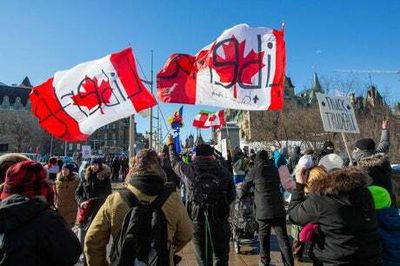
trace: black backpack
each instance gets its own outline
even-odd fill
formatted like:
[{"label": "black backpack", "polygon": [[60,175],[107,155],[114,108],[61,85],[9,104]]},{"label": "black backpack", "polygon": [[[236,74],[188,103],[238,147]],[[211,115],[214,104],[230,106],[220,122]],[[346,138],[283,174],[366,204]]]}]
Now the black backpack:
[{"label": "black backpack", "polygon": [[153,202],[149,204],[144,204],[139,201],[132,192],[125,188],[119,192],[122,198],[128,203],[131,208],[125,217],[118,236],[113,245],[111,253],[111,265],[116,266],[147,265],[162,266],[169,265],[169,253],[167,223],[165,216],[162,211],[161,208],[170,195],[176,188],[166,187]]},{"label": "black backpack", "polygon": [[228,217],[229,213],[229,205],[227,201],[227,196],[226,185],[220,177],[220,171],[209,171],[197,169],[193,180],[189,185],[189,194],[188,211],[192,220],[200,222],[204,221],[204,213],[208,214],[208,219],[213,222],[222,221]]}]

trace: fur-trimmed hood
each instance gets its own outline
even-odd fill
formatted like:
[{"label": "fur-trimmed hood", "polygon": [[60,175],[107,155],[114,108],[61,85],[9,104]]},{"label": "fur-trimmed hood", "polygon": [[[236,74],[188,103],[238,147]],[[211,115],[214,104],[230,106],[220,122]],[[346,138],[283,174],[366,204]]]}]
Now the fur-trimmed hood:
[{"label": "fur-trimmed hood", "polygon": [[336,196],[340,194],[347,194],[351,191],[361,187],[366,187],[368,178],[366,174],[354,167],[349,168],[330,172],[326,177],[322,177],[314,180],[312,184],[309,188],[309,192],[321,196]]},{"label": "fur-trimmed hood", "polygon": [[[111,170],[109,166],[105,164],[102,164],[102,170],[96,173],[97,178],[101,180],[108,178],[110,178],[111,172]],[[90,166],[86,169],[85,178],[87,180],[89,180],[90,177],[93,172]]]},{"label": "fur-trimmed hood", "polygon": [[365,169],[366,168],[370,168],[380,166],[384,164],[385,162],[389,160],[387,155],[383,153],[377,153],[370,156],[366,157],[363,158],[358,161],[358,166]]}]

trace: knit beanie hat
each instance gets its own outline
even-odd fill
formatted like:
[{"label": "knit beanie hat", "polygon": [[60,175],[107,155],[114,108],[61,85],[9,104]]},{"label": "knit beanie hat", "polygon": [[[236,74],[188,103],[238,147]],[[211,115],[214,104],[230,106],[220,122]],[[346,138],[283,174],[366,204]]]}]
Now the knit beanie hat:
[{"label": "knit beanie hat", "polygon": [[196,156],[212,156],[214,153],[214,148],[209,145],[205,144],[201,144],[196,146]]},{"label": "knit beanie hat", "polygon": [[72,173],[75,167],[72,163],[67,163],[63,165],[62,168],[66,168],[67,169]]},{"label": "knit beanie hat", "polygon": [[369,138],[359,139],[355,144],[355,147],[361,150],[375,150],[375,143],[373,139]]},{"label": "knit beanie hat", "polygon": [[0,157],[0,183],[2,183],[6,175],[6,172],[10,166],[19,162],[30,160],[29,158],[21,154],[17,153],[8,153],[10,154],[5,154],[1,156]]},{"label": "knit beanie hat", "polygon": [[378,209],[382,209],[389,208],[391,205],[391,198],[389,193],[385,188],[377,186],[369,186],[368,189],[369,189],[374,201],[375,209],[380,210]]},{"label": "knit beanie hat", "polygon": [[54,193],[52,188],[48,180],[48,176],[47,172],[43,166],[39,163],[34,161],[23,161],[25,162],[20,162],[14,165],[9,168],[6,174],[6,178],[4,184],[3,189],[0,195],[0,199],[3,200],[14,194],[19,194],[31,198],[37,196],[43,196],[51,206],[54,202]]},{"label": "knit beanie hat", "polygon": [[336,169],[340,169],[344,167],[344,162],[342,158],[338,155],[333,153],[325,156],[320,159],[319,164],[320,166],[324,166],[328,172],[333,170]]},{"label": "knit beanie hat", "polygon": [[100,158],[94,158],[91,163],[91,164],[95,164],[102,165],[102,159]]}]

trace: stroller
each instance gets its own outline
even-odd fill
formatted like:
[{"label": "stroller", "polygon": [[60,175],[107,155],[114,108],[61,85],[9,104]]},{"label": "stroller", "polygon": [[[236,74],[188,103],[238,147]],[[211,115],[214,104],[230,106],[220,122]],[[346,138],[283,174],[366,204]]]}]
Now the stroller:
[{"label": "stroller", "polygon": [[243,194],[242,187],[243,182],[236,185],[237,198],[234,203],[231,207],[230,223],[231,227],[232,238],[234,245],[234,249],[237,254],[240,254],[242,245],[254,244],[257,240],[256,234],[258,227],[255,217],[254,208],[254,191],[252,190]]}]

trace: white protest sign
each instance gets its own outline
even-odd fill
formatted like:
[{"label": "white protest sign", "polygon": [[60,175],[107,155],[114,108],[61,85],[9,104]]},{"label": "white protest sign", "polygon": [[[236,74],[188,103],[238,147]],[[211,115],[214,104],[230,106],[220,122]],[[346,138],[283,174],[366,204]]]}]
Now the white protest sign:
[{"label": "white protest sign", "polygon": [[360,133],[356,119],[353,107],[349,101],[348,97],[334,96],[318,93],[316,95],[318,100],[320,111],[324,129],[327,132]]},{"label": "white protest sign", "polygon": [[91,157],[91,147],[88,145],[82,145],[81,148],[82,153],[82,157],[83,159],[87,159]]}]

